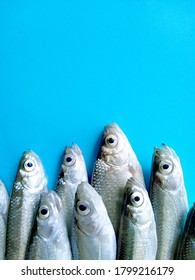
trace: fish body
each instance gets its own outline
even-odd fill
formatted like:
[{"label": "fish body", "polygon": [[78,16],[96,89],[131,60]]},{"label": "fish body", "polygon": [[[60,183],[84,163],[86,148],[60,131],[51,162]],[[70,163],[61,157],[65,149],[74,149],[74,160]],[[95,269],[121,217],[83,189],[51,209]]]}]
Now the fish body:
[{"label": "fish body", "polygon": [[6,239],[6,234],[7,220],[7,216],[9,204],[9,197],[6,189],[2,181],[0,181],[0,260],[4,260],[5,258]]},{"label": "fish body", "polygon": [[40,158],[33,151],[29,150],[29,151],[23,153],[18,168],[16,177],[12,188],[8,213],[7,239],[6,248],[6,258],[10,260],[25,259],[26,257],[28,247],[32,229],[33,227],[40,198],[42,192],[46,191],[47,187],[46,186],[47,182],[43,167]]},{"label": "fish body", "polygon": [[37,230],[32,240],[30,247],[28,259],[33,260],[69,260],[72,258],[71,253],[70,245],[68,237],[66,223],[65,224],[64,214],[62,206],[61,200],[58,195],[54,191],[50,190],[49,192],[44,192],[41,196],[39,208],[37,214]]},{"label": "fish body", "polygon": [[178,250],[177,259],[186,260],[195,260],[195,203],[193,203],[193,205],[190,209],[188,213],[184,229],[180,243]]},{"label": "fish body", "polygon": [[131,178],[127,182],[125,189],[124,204],[123,211],[121,217],[121,222],[119,231],[118,252],[118,259],[123,260],[153,260],[156,258],[157,246],[157,240],[156,227],[153,210],[148,194],[147,190],[135,179]]},{"label": "fish body", "polygon": [[69,238],[71,234],[71,228],[72,220],[74,205],[75,193],[78,185],[83,181],[88,181],[87,171],[86,166],[84,159],[84,158],[80,149],[74,142],[71,147],[66,146],[65,150],[64,155],[59,174],[56,186],[56,192],[62,200],[62,204],[65,210],[65,216],[68,232]]},{"label": "fish body", "polygon": [[77,260],[111,260],[116,259],[116,239],[114,230],[101,197],[91,185],[86,182],[82,182],[78,187],[75,197],[75,205],[74,212],[73,227],[71,239],[73,258]]},{"label": "fish body", "polygon": [[108,212],[108,214],[114,227],[117,238],[118,238],[118,232],[120,223],[121,209],[123,202],[124,188],[128,179],[131,177],[133,177],[139,181],[145,186],[143,174],[140,164],[126,136],[117,124],[113,123],[110,125],[106,125],[103,133],[102,142],[97,159],[94,166],[92,178],[92,185],[99,194],[101,195]]},{"label": "fish body", "polygon": [[164,144],[159,148],[155,148],[153,156],[152,165],[152,169],[150,183],[150,197],[152,204],[156,222],[157,229],[158,247],[157,254],[156,258],[164,260],[174,259],[177,246],[183,230],[186,218],[188,211],[188,203],[181,164],[179,159],[175,152],[170,148]]}]

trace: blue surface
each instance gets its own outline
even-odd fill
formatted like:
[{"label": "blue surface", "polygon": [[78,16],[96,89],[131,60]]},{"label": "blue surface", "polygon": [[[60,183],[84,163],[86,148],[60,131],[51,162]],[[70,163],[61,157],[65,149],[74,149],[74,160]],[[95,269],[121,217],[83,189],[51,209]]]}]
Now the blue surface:
[{"label": "blue surface", "polygon": [[18,1],[0,0],[0,7],[0,147],[0,176],[10,191],[15,177],[17,168],[22,152],[29,148],[35,151],[42,159],[47,175],[50,189],[54,187],[64,147],[74,141],[79,145],[85,158],[90,178],[104,124],[115,121],[125,132],[142,166],[147,184],[149,179],[153,147],[158,146],[163,142],[173,148],[180,157],[190,205],[195,201],[195,152],[194,148],[195,138],[194,128],[195,116],[195,2],[186,0],[180,1],[125,1],[121,0],[99,1]]}]

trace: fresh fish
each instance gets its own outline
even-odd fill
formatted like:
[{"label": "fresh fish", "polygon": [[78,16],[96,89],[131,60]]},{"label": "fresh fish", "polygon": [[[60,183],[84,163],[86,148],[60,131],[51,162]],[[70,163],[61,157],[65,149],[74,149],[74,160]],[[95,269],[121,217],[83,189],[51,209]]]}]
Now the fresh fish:
[{"label": "fresh fish", "polygon": [[47,182],[44,171],[41,161],[37,155],[33,151],[29,150],[29,151],[23,153],[18,168],[16,177],[12,188],[9,207],[8,214],[7,238],[6,251],[6,258],[10,260],[21,259],[25,259],[31,233],[35,219],[41,193],[47,190],[46,186]]},{"label": "fresh fish", "polygon": [[0,179],[0,260],[4,260],[5,258],[6,239],[6,235],[7,219],[7,215],[9,203],[9,197],[6,189],[2,181]]},{"label": "fresh fish", "polygon": [[148,194],[147,190],[136,179],[130,178],[127,182],[125,189],[124,204],[123,211],[121,217],[121,222],[119,231],[118,252],[118,259],[123,260],[153,260],[156,258],[157,246],[157,241],[156,226],[152,206]]},{"label": "fresh fish", "polygon": [[178,250],[178,254],[176,259],[187,260],[195,260],[195,203],[194,201],[193,205],[189,211],[187,217],[185,225],[184,230],[180,243]]},{"label": "fresh fish", "polygon": [[63,159],[56,187],[56,191],[60,198],[61,198],[63,206],[65,210],[65,217],[67,225],[69,238],[71,234],[71,227],[74,205],[75,193],[78,185],[83,181],[88,181],[87,171],[85,163],[84,158],[80,149],[74,142],[71,147],[66,147],[65,150]]},{"label": "fresh fish", "polygon": [[184,184],[183,174],[181,164],[179,159],[174,150],[163,144],[162,144],[160,148],[154,148],[154,151],[152,163],[152,169],[150,183],[150,197],[152,204],[156,222],[157,230],[158,246],[157,255],[156,259],[163,259],[165,260],[174,259],[177,246],[183,230],[186,218],[188,211],[188,203],[186,191]]},{"label": "fresh fish", "polygon": [[63,211],[61,200],[58,195],[54,191],[50,190],[48,193],[46,192],[41,195],[41,199],[37,216],[37,230],[33,238],[32,242],[30,246],[29,255],[28,259],[33,260],[71,260],[71,252],[70,245],[68,237],[66,225],[62,209]]},{"label": "fresh fish", "polygon": [[82,182],[78,187],[75,197],[75,204],[73,224],[72,237],[71,239],[73,256],[74,259],[85,260],[111,260],[116,259],[116,239],[114,230],[107,213],[107,211],[102,200],[102,199],[91,185],[86,182]]},{"label": "fresh fish", "polygon": [[135,154],[126,136],[115,122],[111,124],[106,125],[104,129],[102,142],[96,162],[93,170],[92,181],[92,185],[101,196],[106,207],[110,218],[115,230],[116,235],[118,238],[118,231],[120,223],[121,209],[123,201],[124,190],[127,180],[131,177],[133,177],[139,181],[145,186],[144,179],[141,167]]}]

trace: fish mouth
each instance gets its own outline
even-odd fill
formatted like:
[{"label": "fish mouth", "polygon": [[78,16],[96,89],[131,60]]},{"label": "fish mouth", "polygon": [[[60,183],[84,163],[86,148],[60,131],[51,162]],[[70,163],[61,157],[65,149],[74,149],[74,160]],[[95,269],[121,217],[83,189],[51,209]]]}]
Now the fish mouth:
[{"label": "fish mouth", "polygon": [[66,146],[64,149],[64,154],[71,153],[75,153],[77,155],[81,155],[81,151],[77,144],[73,142],[72,141],[72,145],[70,146]]},{"label": "fish mouth", "polygon": [[107,124],[104,128],[104,134],[103,132],[104,135],[109,134],[110,134],[110,132],[114,130],[115,132],[116,130],[116,132],[120,130],[119,126],[114,122],[110,123],[112,124]]},{"label": "fish mouth", "polygon": [[167,144],[162,143],[160,147],[159,148],[155,146],[154,149],[154,154],[158,156],[162,156],[169,155],[169,156],[171,155],[175,156],[175,153],[173,149],[166,145]]},{"label": "fish mouth", "polygon": [[160,156],[165,153],[167,152],[167,147],[163,142],[160,147],[156,147],[155,145],[154,149],[154,153]]}]

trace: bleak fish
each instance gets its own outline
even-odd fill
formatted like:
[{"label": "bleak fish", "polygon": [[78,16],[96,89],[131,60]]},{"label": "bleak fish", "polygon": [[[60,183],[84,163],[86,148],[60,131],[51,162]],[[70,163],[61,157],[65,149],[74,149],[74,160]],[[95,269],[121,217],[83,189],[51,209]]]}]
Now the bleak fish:
[{"label": "bleak fish", "polygon": [[7,215],[9,203],[9,197],[6,189],[2,181],[0,179],[0,260],[4,260],[5,258],[6,239],[6,235],[7,219]]},{"label": "bleak fish", "polygon": [[183,174],[181,164],[179,158],[176,154],[175,151],[164,144],[162,144],[160,148],[154,148],[153,160],[152,161],[152,169],[150,183],[150,197],[152,204],[156,222],[157,230],[158,246],[157,255],[156,259],[163,259],[165,260],[174,259],[177,246],[183,230],[186,218],[188,211],[188,204],[186,190],[184,184]]},{"label": "bleak fish", "polygon": [[71,260],[71,252],[70,245],[68,237],[66,225],[62,209],[63,211],[61,200],[58,195],[53,191],[51,190],[47,193],[42,193],[39,208],[37,216],[37,230],[34,236],[30,247],[28,259],[33,260]]},{"label": "bleak fish", "polygon": [[106,207],[110,218],[115,230],[116,235],[118,238],[118,233],[120,221],[122,203],[123,203],[124,188],[128,179],[131,177],[133,177],[139,181],[145,186],[143,174],[142,169],[134,152],[126,136],[115,122],[110,125],[106,125],[104,129],[103,136],[102,144],[100,148],[98,156],[93,170],[92,181],[92,185],[101,196]]},{"label": "bleak fish", "polygon": [[86,182],[82,182],[78,187],[75,197],[75,204],[73,225],[72,236],[71,240],[73,257],[74,259],[85,260],[111,260],[116,259],[116,239],[114,230],[108,215],[102,199],[91,185]]},{"label": "bleak fish", "polygon": [[69,238],[71,234],[71,227],[74,205],[75,193],[78,185],[83,181],[88,181],[86,165],[84,159],[84,158],[80,149],[74,142],[71,147],[66,147],[58,179],[56,187],[56,193],[58,194],[62,201],[63,206],[65,210],[65,216],[68,232]]},{"label": "bleak fish", "polygon": [[135,179],[131,178],[127,182],[125,189],[125,194],[123,212],[121,218],[121,222],[119,231],[118,252],[118,259],[123,260],[153,260],[156,258],[157,246],[157,241],[156,226],[152,206],[148,194],[147,190]]},{"label": "bleak fish", "polygon": [[10,260],[25,259],[33,226],[35,219],[41,193],[47,190],[46,186],[47,182],[42,164],[40,158],[33,151],[29,150],[29,151],[23,153],[18,168],[16,177],[12,188],[9,207],[8,214],[7,238],[6,251],[6,258]]},{"label": "bleak fish", "polygon": [[193,205],[189,211],[186,221],[183,234],[181,239],[180,244],[178,248],[178,253],[176,259],[187,260],[195,260],[195,203],[194,201]]}]

